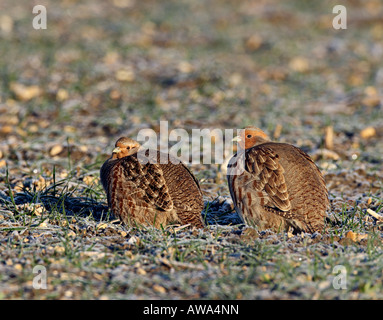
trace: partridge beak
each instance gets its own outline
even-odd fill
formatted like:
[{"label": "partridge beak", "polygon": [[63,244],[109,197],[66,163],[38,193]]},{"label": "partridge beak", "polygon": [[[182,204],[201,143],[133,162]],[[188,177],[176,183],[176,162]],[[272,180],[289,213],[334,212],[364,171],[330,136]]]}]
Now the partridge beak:
[{"label": "partridge beak", "polygon": [[239,136],[237,136],[233,138],[232,141],[238,142],[242,141],[241,137]]},{"label": "partridge beak", "polygon": [[113,154],[116,153],[120,153],[121,151],[120,147],[115,147],[117,148],[114,148],[112,152]]}]

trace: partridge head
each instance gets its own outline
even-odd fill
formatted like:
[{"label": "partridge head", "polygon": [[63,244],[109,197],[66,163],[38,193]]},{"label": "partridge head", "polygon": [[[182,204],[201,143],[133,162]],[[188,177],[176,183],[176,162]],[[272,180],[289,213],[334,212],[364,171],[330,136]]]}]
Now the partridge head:
[{"label": "partridge head", "polygon": [[125,137],[120,137],[115,144],[115,147],[112,152],[112,159],[120,159],[133,154],[137,153],[140,147],[140,144],[136,141],[132,139]]},{"label": "partridge head", "polygon": [[260,129],[252,126],[249,126],[239,132],[241,133],[233,139],[233,141],[237,141],[239,145],[242,149],[248,149],[256,145],[270,141],[270,140],[267,134],[265,133]]}]

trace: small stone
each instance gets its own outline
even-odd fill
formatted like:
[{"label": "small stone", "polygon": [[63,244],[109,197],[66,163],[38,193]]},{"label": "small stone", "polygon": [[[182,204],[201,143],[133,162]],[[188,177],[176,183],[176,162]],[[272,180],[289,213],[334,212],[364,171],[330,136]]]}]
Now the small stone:
[{"label": "small stone", "polygon": [[324,149],[318,149],[311,153],[311,156],[314,161],[319,159],[334,160],[339,160],[340,158],[340,156],[334,151],[326,149],[322,148]]},{"label": "small stone", "polygon": [[9,125],[5,125],[1,127],[0,128],[0,134],[6,135],[12,132],[13,131],[13,127]]},{"label": "small stone", "polygon": [[122,230],[119,231],[119,232],[122,237],[126,237],[128,233],[126,231]]},{"label": "small stone", "polygon": [[62,246],[55,246],[54,248],[54,252],[60,254],[64,253],[65,252],[65,248]]},{"label": "small stone", "polygon": [[369,96],[362,99],[361,103],[367,107],[375,107],[380,105],[381,101],[380,97],[378,95],[376,96]]},{"label": "small stone", "polygon": [[14,265],[14,268],[19,271],[22,271],[23,269],[22,265],[19,263],[18,263]]},{"label": "small stone", "polygon": [[360,132],[360,134],[361,138],[366,139],[368,139],[374,137],[376,134],[376,129],[373,127],[368,127],[364,129]]},{"label": "small stone", "polygon": [[332,126],[328,126],[327,128],[326,126],[325,141],[325,147],[330,150],[332,150],[334,146],[334,141],[333,143],[334,137],[334,131]]},{"label": "small stone", "polygon": [[41,90],[37,85],[27,86],[20,83],[12,82],[10,86],[11,91],[15,94],[18,99],[24,101],[28,101],[40,95],[41,94]]},{"label": "small stone", "polygon": [[371,86],[367,86],[364,91],[365,95],[371,97],[371,96],[375,96],[378,95],[378,91],[375,87]]},{"label": "small stone", "polygon": [[296,72],[300,72],[302,73],[308,71],[309,67],[309,62],[306,58],[302,57],[296,57],[292,59],[289,64],[289,68]]},{"label": "small stone", "polygon": [[3,158],[1,161],[0,159],[0,168],[3,167],[5,167],[7,163],[6,162]]},{"label": "small stone", "polygon": [[366,234],[362,234],[356,233],[350,230],[350,231],[347,232],[346,237],[348,239],[352,240],[354,242],[360,241],[361,240],[367,238],[368,235]]},{"label": "small stone", "polygon": [[155,292],[161,293],[165,294],[163,293],[166,293],[166,289],[163,287],[159,285],[155,284],[154,284],[152,288]]},{"label": "small stone", "polygon": [[96,229],[98,230],[102,230],[107,228],[108,227],[108,223],[101,223],[97,225]]},{"label": "small stone", "polygon": [[115,76],[118,81],[127,82],[131,82],[135,79],[135,75],[133,70],[131,69],[121,69],[123,70],[118,70],[115,75]]},{"label": "small stone", "polygon": [[183,73],[189,73],[193,71],[193,67],[189,62],[185,61],[181,61],[178,65],[178,70]]},{"label": "small stone", "polygon": [[56,156],[62,152],[63,150],[63,146],[61,145],[56,145],[52,147],[49,152],[50,156]]},{"label": "small stone", "polygon": [[261,47],[264,41],[262,37],[260,35],[256,34],[255,34],[251,36],[246,40],[245,45],[246,50],[251,51],[255,51]]},{"label": "small stone", "polygon": [[122,95],[120,91],[116,90],[112,90],[109,95],[110,98],[114,100],[120,99]]},{"label": "small stone", "polygon": [[70,133],[74,133],[78,130],[73,126],[69,125],[65,125],[67,126],[64,126],[64,132]]},{"label": "small stone", "polygon": [[141,268],[137,268],[136,273],[140,275],[146,275],[147,274],[145,270]]},{"label": "small stone", "polygon": [[231,87],[235,87],[239,85],[242,81],[242,75],[239,73],[233,73],[229,78],[229,83]]},{"label": "small stone", "polygon": [[86,185],[91,186],[91,185],[96,183],[97,181],[98,183],[98,179],[92,176],[85,176],[83,179],[83,181]]},{"label": "small stone", "polygon": [[10,34],[12,31],[14,26],[14,22],[12,18],[9,16],[4,14],[0,16],[0,29],[3,33],[8,34]]},{"label": "small stone", "polygon": [[64,101],[68,99],[69,97],[69,96],[68,92],[64,89],[59,89],[57,92],[56,97],[57,101]]},{"label": "small stone", "polygon": [[48,226],[46,222],[43,222],[39,224],[38,227],[41,228],[46,228]]}]

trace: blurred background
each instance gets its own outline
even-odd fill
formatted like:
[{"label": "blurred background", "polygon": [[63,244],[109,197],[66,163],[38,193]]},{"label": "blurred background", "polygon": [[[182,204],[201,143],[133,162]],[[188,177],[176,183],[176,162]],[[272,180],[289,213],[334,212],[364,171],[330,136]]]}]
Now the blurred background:
[{"label": "blurred background", "polygon": [[[108,1],[18,1],[2,0],[0,6],[0,169],[6,166],[32,174],[43,172],[44,165],[54,162],[66,169],[69,150],[72,163],[80,166],[104,162],[117,138],[126,135],[134,138],[142,127],[159,130],[159,120],[169,121],[169,129],[183,128],[189,131],[194,128],[241,128],[247,125],[258,125],[277,140],[296,144],[319,160],[341,160],[352,163],[358,158],[381,168],[383,127],[382,118],[383,62],[383,3],[379,0],[344,1],[347,12],[347,30],[333,29],[333,8],[339,1],[194,1],[189,0],[165,1],[112,0]],[[47,9],[47,29],[34,30],[32,23],[37,14],[31,12],[38,3]],[[339,168],[339,162],[333,164],[326,162],[322,169]],[[198,178],[215,178],[216,172]],[[332,152],[315,153],[323,148]]]}]

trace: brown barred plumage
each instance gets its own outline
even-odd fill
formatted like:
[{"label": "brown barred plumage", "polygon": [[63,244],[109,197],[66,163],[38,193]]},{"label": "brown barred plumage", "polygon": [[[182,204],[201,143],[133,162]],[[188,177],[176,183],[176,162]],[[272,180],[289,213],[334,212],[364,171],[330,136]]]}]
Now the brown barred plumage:
[{"label": "brown barred plumage", "polygon": [[116,216],[126,225],[152,225],[158,228],[173,223],[189,224],[200,228],[204,226],[201,215],[203,208],[202,194],[197,180],[187,167],[175,158],[167,154],[152,150],[139,151],[140,145],[132,139],[123,137],[118,140],[112,155],[102,166],[100,172],[101,181],[107,196],[108,205]]},{"label": "brown barred plumage", "polygon": [[290,144],[270,142],[265,133],[254,127],[246,127],[236,139],[242,149],[229,161],[227,178],[231,195],[237,212],[245,223],[258,227],[259,230],[270,229],[277,231],[287,230],[292,227],[295,232],[314,232],[323,230],[327,209],[329,205],[328,194],[322,174],[309,156],[300,149]]}]

